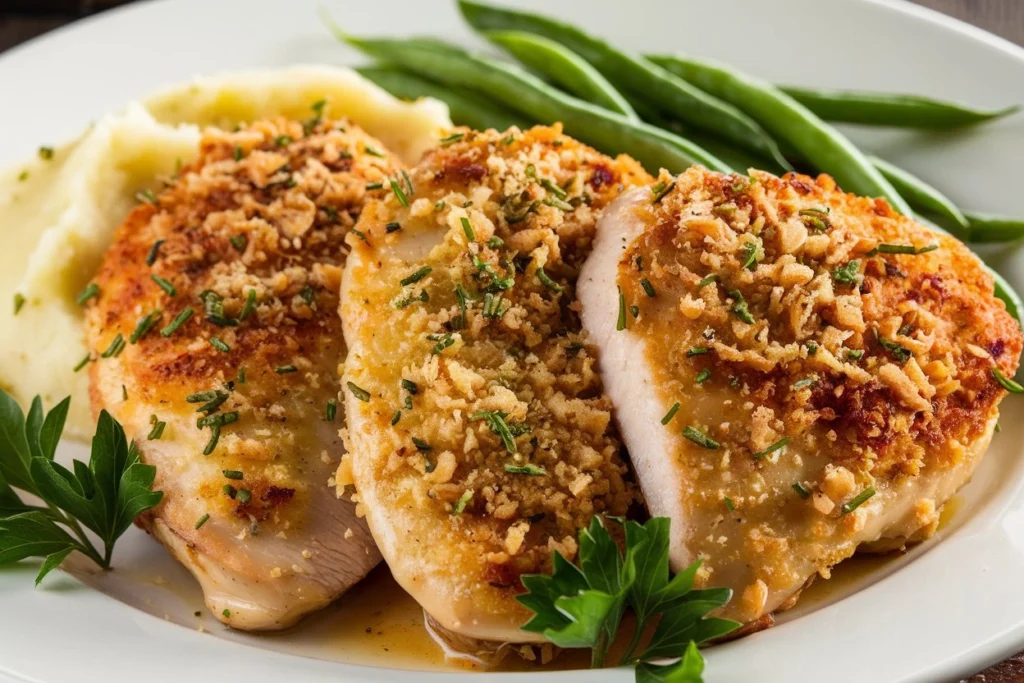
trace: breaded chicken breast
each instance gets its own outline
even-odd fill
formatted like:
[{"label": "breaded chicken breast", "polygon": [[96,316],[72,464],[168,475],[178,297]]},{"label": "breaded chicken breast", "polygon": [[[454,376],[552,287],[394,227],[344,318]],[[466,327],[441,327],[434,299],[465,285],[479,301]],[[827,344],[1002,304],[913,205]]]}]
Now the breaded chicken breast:
[{"label": "breaded chicken breast", "polygon": [[574,287],[578,270],[591,245],[598,212],[627,187],[651,180],[637,163],[627,158],[611,159],[561,134],[560,127],[455,133],[405,176],[392,179],[387,197],[368,204],[348,241],[352,248],[343,279],[341,312],[349,353],[344,369],[349,450],[338,473],[339,485],[353,483],[375,539],[398,582],[419,601],[440,629],[469,638],[518,642],[543,638],[520,630],[530,613],[517,602],[520,574],[550,571],[553,549],[574,558],[577,532],[596,514],[623,515],[634,498],[592,354],[580,331]]},{"label": "breaded chicken breast", "polygon": [[400,167],[379,143],[348,122],[323,120],[318,112],[310,121],[264,120],[231,133],[209,129],[202,139],[197,162],[187,167],[156,196],[148,195],[118,230],[97,278],[98,294],[87,313],[93,410],[108,409],[124,426],[146,462],[155,465],[163,502],[140,522],[198,577],[213,615],[235,628],[278,629],[332,600],[364,576],[380,560],[371,538],[350,501],[339,499],[329,482],[341,455],[338,363],[345,353],[337,311],[345,235],[351,230],[370,191]]},{"label": "breaded chicken breast", "polygon": [[1004,392],[996,375],[1014,376],[1022,346],[1020,327],[993,294],[993,282],[977,258],[955,239],[937,234],[894,211],[885,202],[844,194],[828,176],[721,175],[695,166],[675,179],[664,175],[656,186],[633,189],[610,205],[599,223],[597,241],[578,282],[584,325],[598,349],[601,374],[651,513],[672,518],[671,561],[676,571],[700,559],[699,583],[735,589],[724,616],[752,622],[793,600],[806,583],[867,544],[899,545],[934,533],[942,506],[971,476],[991,438]]}]

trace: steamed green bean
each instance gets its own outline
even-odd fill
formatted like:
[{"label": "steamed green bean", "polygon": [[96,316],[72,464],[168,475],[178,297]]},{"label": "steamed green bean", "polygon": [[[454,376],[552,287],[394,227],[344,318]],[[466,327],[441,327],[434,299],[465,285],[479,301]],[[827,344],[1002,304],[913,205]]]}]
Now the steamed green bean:
[{"label": "steamed green bean", "polygon": [[869,161],[880,171],[915,210],[933,214],[944,219],[957,228],[953,234],[961,240],[968,240],[969,224],[964,215],[953,202],[936,189],[908,172],[878,157],[869,157]]},{"label": "steamed green bean", "polygon": [[976,243],[997,243],[1013,241],[1024,238],[1024,219],[1001,216],[991,214],[973,213],[968,212],[966,216],[969,226],[968,236],[970,241]]}]

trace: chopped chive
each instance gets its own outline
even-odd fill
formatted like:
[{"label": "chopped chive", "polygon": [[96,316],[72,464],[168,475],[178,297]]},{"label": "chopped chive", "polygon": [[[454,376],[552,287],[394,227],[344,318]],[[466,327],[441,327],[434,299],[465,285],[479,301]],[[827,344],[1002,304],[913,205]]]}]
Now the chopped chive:
[{"label": "chopped chive", "polygon": [[83,368],[90,362],[91,358],[90,354],[86,354],[82,360],[73,367],[73,372],[79,372]]},{"label": "chopped chive", "polygon": [[416,283],[424,278],[432,272],[432,267],[428,266],[425,266],[399,281],[401,286],[407,286]]},{"label": "chopped chive", "polygon": [[912,356],[912,352],[905,347],[891,340],[882,337],[878,332],[877,328],[873,328],[874,335],[879,344],[890,353],[893,359],[902,365],[909,361]]},{"label": "chopped chive", "polygon": [[401,381],[401,387],[410,394],[414,395],[418,394],[419,386],[410,380],[403,378]]},{"label": "chopped chive", "polygon": [[687,426],[682,433],[683,436],[692,442],[704,448],[711,450],[715,450],[720,448],[720,444],[712,439],[705,433],[692,426]]},{"label": "chopped chive", "polygon": [[219,425],[211,425],[211,435],[203,451],[203,455],[209,455],[213,453],[219,441],[221,429]]},{"label": "chopped chive", "polygon": [[536,465],[531,464],[521,465],[506,463],[504,466],[505,471],[511,474],[517,474],[533,476],[543,476],[547,474],[545,469]]},{"label": "chopped chive", "polygon": [[724,502],[725,506],[730,512],[735,510],[735,506],[733,502],[728,496],[724,497]]},{"label": "chopped chive", "polygon": [[230,244],[239,252],[244,252],[246,248],[248,241],[246,235],[242,234],[230,236],[229,240]]},{"label": "chopped chive", "polygon": [[392,222],[385,225],[385,232],[389,234],[397,231],[401,229],[401,225],[396,222]]},{"label": "chopped chive", "polygon": [[539,267],[536,271],[537,278],[542,284],[550,290],[556,293],[559,293],[563,291],[563,287],[552,279],[546,272],[543,267]]},{"label": "chopped chive", "polygon": [[1002,387],[1011,393],[1019,394],[1024,393],[1024,388],[1018,383],[1004,374],[999,368],[994,366],[991,371],[993,376]]},{"label": "chopped chive", "polygon": [[860,360],[864,354],[864,350],[858,349],[845,349],[845,356],[847,360]]},{"label": "chopped chive", "polygon": [[736,317],[747,324],[754,324],[755,320],[749,311],[747,303],[742,294],[739,290],[733,290],[728,293],[735,301],[731,310]]},{"label": "chopped chive", "polygon": [[117,357],[125,347],[125,342],[123,337],[119,332],[111,342],[107,349],[101,354],[101,358]]},{"label": "chopped chive", "polygon": [[876,491],[874,487],[870,486],[846,503],[841,506],[841,514],[844,515],[848,514],[858,508],[868,500],[875,495]]},{"label": "chopped chive", "polygon": [[621,287],[618,287],[619,303],[619,308],[616,329],[617,331],[621,331],[625,330],[627,325],[626,310],[625,297]]},{"label": "chopped chive", "polygon": [[41,159],[45,160],[49,160],[53,158],[54,154],[54,148],[46,146],[42,146],[38,148],[38,154]]},{"label": "chopped chive", "polygon": [[233,480],[240,480],[244,479],[244,472],[237,470],[223,470],[222,473],[225,478]]},{"label": "chopped chive", "polygon": [[164,338],[168,337],[176,331],[186,322],[191,318],[194,312],[193,307],[189,306],[184,309],[174,318],[170,324],[161,330],[161,334]]},{"label": "chopped chive", "polygon": [[479,411],[470,416],[471,421],[483,420],[491,431],[500,438],[506,450],[511,454],[517,453],[517,447],[511,429],[505,420],[506,414],[500,411]]},{"label": "chopped chive", "polygon": [[667,184],[663,181],[656,184],[651,188],[652,192],[652,204],[658,204],[675,188],[676,184],[674,180]]},{"label": "chopped chive", "polygon": [[641,286],[647,295],[652,298],[656,296],[655,290],[653,286],[648,279],[645,278],[640,281]]},{"label": "chopped chive", "polygon": [[154,242],[150,249],[145,262],[147,266],[152,266],[158,258],[160,248],[165,241],[166,240],[160,239]]},{"label": "chopped chive", "polygon": [[704,383],[710,379],[711,375],[711,370],[706,368],[699,372],[695,378],[695,383],[699,385]]},{"label": "chopped chive", "polygon": [[711,349],[704,347],[693,347],[688,349],[686,353],[687,357],[692,357],[700,355],[704,355],[709,353]]},{"label": "chopped chive", "polygon": [[325,412],[325,419],[330,422],[334,422],[336,418],[337,412],[337,399],[332,398],[327,401]]},{"label": "chopped chive", "polygon": [[465,136],[465,134],[461,132],[457,132],[450,135],[439,140],[439,144],[442,146],[448,146],[463,139]]},{"label": "chopped chive", "polygon": [[718,280],[719,279],[717,274],[711,274],[702,279],[698,284],[697,287],[698,290],[709,284]]},{"label": "chopped chive", "polygon": [[171,282],[155,274],[151,274],[151,279],[164,291],[171,297],[176,296],[176,289]]},{"label": "chopped chive", "polygon": [[226,353],[230,351],[230,346],[215,336],[209,339],[209,344],[219,351]]},{"label": "chopped chive", "polygon": [[232,499],[236,498],[238,492],[235,487],[229,484],[224,484],[221,490],[227,496]]},{"label": "chopped chive", "polygon": [[76,301],[77,305],[81,306],[88,302],[91,299],[98,298],[100,291],[99,287],[95,282],[91,282],[76,296]]},{"label": "chopped chive", "polygon": [[283,365],[275,367],[275,372],[278,374],[288,374],[297,372],[297,367],[293,365]]},{"label": "chopped chive", "polygon": [[364,145],[364,152],[369,155],[382,158],[386,155],[374,147],[369,145]]},{"label": "chopped chive", "polygon": [[810,497],[811,493],[801,482],[795,482],[792,484],[792,488],[801,498],[806,499]]},{"label": "chopped chive", "polygon": [[393,426],[397,425],[400,420],[402,414],[401,410],[396,410],[390,421],[390,425]]},{"label": "chopped chive", "polygon": [[468,241],[472,242],[476,240],[475,233],[471,224],[467,217],[461,217],[461,224],[464,231],[466,237]]},{"label": "chopped chive", "polygon": [[755,242],[745,242],[743,248],[744,261],[741,267],[753,271],[757,263],[757,258],[756,258],[758,246]]},{"label": "chopped chive", "polygon": [[128,398],[128,394],[127,390],[126,385],[122,384],[122,400],[127,402]]},{"label": "chopped chive", "polygon": [[244,505],[250,502],[252,497],[251,491],[247,489],[239,489],[236,496],[236,500],[241,504]]},{"label": "chopped chive", "polygon": [[13,299],[13,314],[17,315],[23,307],[27,299],[20,293],[15,293]]},{"label": "chopped chive", "polygon": [[466,507],[472,498],[474,493],[474,492],[471,488],[463,493],[456,503],[453,509],[453,514],[459,515],[463,513]]},{"label": "chopped chive", "polygon": [[238,384],[246,384],[246,371],[245,367],[240,367],[238,371]]},{"label": "chopped chive", "polygon": [[389,179],[390,186],[394,195],[400,204],[404,207],[408,207],[409,205],[408,199],[397,180],[393,179]]},{"label": "chopped chive", "polygon": [[434,207],[435,212],[437,212],[441,211],[445,208],[446,204],[445,204],[444,200],[439,200],[435,202]]},{"label": "chopped chive", "polygon": [[869,256],[877,253],[892,254],[910,254],[912,255],[917,253],[917,249],[912,245],[888,244],[879,244],[876,248],[869,252]]},{"label": "chopped chive", "polygon": [[796,382],[791,386],[792,390],[797,390],[812,386],[817,382],[817,377],[806,377]]},{"label": "chopped chive", "polygon": [[[160,440],[166,427],[166,422],[158,420],[153,421],[153,427],[147,437],[147,441]],[[157,418],[154,414],[151,418]]]},{"label": "chopped chive", "polygon": [[230,618],[231,614],[231,613],[230,609],[226,608],[222,611],[222,615],[226,618]]},{"label": "chopped chive", "polygon": [[293,142],[293,137],[286,135],[279,135],[273,139],[275,146],[282,147],[287,145]]},{"label": "chopped chive", "polygon": [[451,334],[448,333],[444,334],[430,334],[426,336],[427,340],[436,342],[431,351],[431,355],[439,355],[447,348],[454,344],[454,339]]},{"label": "chopped chive", "polygon": [[916,254],[920,255],[926,253],[937,250],[939,249],[939,245],[936,243],[917,249]]},{"label": "chopped chive", "polygon": [[681,407],[681,404],[677,402],[672,406],[666,414],[661,420],[661,425],[667,425],[673,418]]},{"label": "chopped chive", "polygon": [[244,152],[241,147],[236,145],[233,149],[233,160],[237,162],[241,160],[244,156]]},{"label": "chopped chive", "polygon": [[[210,514],[206,513],[199,518],[195,525],[195,529],[198,530],[210,519]],[[226,609],[225,612],[229,612],[224,616],[230,616],[230,612]]]},{"label": "chopped chive", "polygon": [[369,392],[350,381],[345,383],[352,394],[352,395],[362,402],[369,402],[371,397]]},{"label": "chopped chive", "polygon": [[383,183],[379,182],[374,183],[368,183],[364,188],[369,191],[374,190],[378,190],[383,189]]},{"label": "chopped chive", "polygon": [[787,436],[780,439],[763,450],[753,454],[753,459],[758,460],[788,445],[790,438]]},{"label": "chopped chive", "polygon": [[411,439],[414,445],[418,451],[423,452],[428,452],[432,450],[432,448],[429,443],[417,437],[413,436]]},{"label": "chopped chive", "polygon": [[244,320],[254,312],[256,308],[256,289],[250,289],[247,293],[245,305],[244,304],[239,316],[239,320]]},{"label": "chopped chive", "polygon": [[158,201],[153,192],[147,188],[135,194],[135,199],[141,203],[147,203],[153,205],[158,205]]}]

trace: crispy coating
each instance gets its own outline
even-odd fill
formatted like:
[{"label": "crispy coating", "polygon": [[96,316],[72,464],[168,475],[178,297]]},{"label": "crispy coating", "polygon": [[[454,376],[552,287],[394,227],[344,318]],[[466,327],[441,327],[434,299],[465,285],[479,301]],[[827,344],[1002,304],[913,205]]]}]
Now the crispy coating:
[{"label": "crispy coating", "polygon": [[[405,201],[395,193],[367,206],[358,226],[367,239],[348,238],[354,253],[346,271],[342,315],[351,350],[344,378],[366,393],[366,401],[348,397],[351,454],[338,477],[341,484],[353,476],[376,537],[397,576],[445,627],[479,637],[495,635],[489,628],[502,619],[511,639],[529,636],[515,630],[526,614],[511,599],[520,589],[519,574],[549,570],[552,548],[574,557],[576,532],[596,513],[622,515],[634,498],[592,354],[581,334],[574,288],[579,268],[592,243],[598,211],[626,188],[651,178],[630,158],[611,159],[562,135],[559,127],[526,130],[460,132],[462,137],[427,154],[402,185]],[[437,599],[471,600],[480,623],[455,623],[473,610],[435,609],[422,594],[435,580],[440,587]],[[418,576],[403,578],[407,566]]]}]

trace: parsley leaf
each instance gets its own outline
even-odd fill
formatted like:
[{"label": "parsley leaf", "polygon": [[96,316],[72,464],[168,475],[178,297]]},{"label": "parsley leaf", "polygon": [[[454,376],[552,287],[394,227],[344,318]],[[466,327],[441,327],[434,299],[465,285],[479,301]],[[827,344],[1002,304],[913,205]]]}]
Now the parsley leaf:
[{"label": "parsley leaf", "polygon": [[[37,583],[76,549],[104,568],[109,568],[114,544],[140,513],[153,507],[162,499],[162,492],[152,490],[156,468],[141,463],[134,442],[129,446],[123,428],[105,410],[100,414],[88,464],[75,460],[71,470],[53,460],[71,400],[67,398],[45,415],[41,400],[36,396],[26,417],[15,400],[0,389],[0,565],[32,557],[44,557]],[[15,488],[42,499],[46,507],[31,506],[23,503]],[[93,531],[103,543],[102,554],[86,534],[84,528]]]}]

